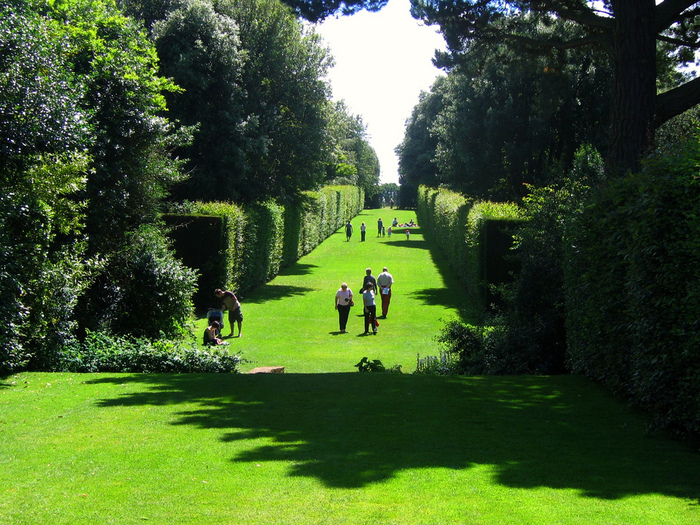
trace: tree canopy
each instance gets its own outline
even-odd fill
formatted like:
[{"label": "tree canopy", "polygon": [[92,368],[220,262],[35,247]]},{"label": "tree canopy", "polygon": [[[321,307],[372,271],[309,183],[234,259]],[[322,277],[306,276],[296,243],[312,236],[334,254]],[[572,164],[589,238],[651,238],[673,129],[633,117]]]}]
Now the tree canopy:
[{"label": "tree canopy", "polygon": [[[654,0],[606,0],[602,3],[581,0],[411,0],[413,17],[439,26],[453,57],[473,46],[498,43],[540,49],[564,49],[597,46],[609,54],[614,70],[614,79],[611,91],[610,135],[607,162],[611,170],[636,170],[642,157],[651,147],[655,128],[670,118],[683,112],[700,102],[700,79],[694,79],[657,94],[657,48],[678,63],[689,62],[700,45],[700,11],[693,0],[665,0],[657,4]],[[318,20],[337,12],[353,12],[362,8],[381,9],[382,3],[375,0],[351,0],[339,3],[334,0],[286,0],[298,13]],[[548,28],[557,20],[564,20],[579,27],[581,31],[569,35],[553,34]],[[534,33],[530,31],[532,17],[538,18],[540,30]]]}]

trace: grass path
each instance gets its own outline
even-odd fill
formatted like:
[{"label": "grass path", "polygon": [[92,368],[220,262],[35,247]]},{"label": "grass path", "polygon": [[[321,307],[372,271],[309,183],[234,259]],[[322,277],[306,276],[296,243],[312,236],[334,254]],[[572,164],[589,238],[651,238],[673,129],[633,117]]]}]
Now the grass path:
[{"label": "grass path", "polygon": [[[347,372],[356,370],[353,366],[364,356],[382,361],[386,366],[401,365],[404,372],[413,372],[417,355],[439,355],[435,340],[445,319],[457,317],[470,318],[470,308],[460,286],[450,272],[434,260],[419,228],[413,228],[409,241],[403,233],[377,238],[377,220],[381,217],[387,226],[395,216],[401,223],[416,219],[414,211],[385,210],[366,210],[353,220],[354,235],[348,243],[342,228],[311,253],[266,285],[242,297],[244,317],[243,338],[228,339],[232,351],[239,352],[248,362],[241,368],[245,372],[256,366],[285,366],[287,373]],[[346,282],[357,295],[368,266],[376,277],[386,265],[395,280],[388,319],[381,321],[377,337],[364,337],[361,300],[351,311],[347,334],[339,334],[337,313],[333,307],[333,299],[342,282]],[[366,242],[360,242],[360,225],[363,220],[367,225]],[[204,330],[204,321],[200,321],[197,330],[198,335]]]},{"label": "grass path", "polygon": [[[457,287],[432,259],[420,234],[389,239],[374,237],[377,212],[366,212],[353,223],[368,222],[368,241],[347,243],[339,233],[265,287],[244,297],[244,338],[231,340],[231,346],[253,362],[245,366],[285,365],[285,375],[181,374],[67,374],[21,373],[0,382],[0,523],[12,525],[140,524],[187,525],[275,524],[284,525],[445,525],[697,525],[700,521],[700,454],[662,436],[645,435],[645,418],[628,410],[600,388],[581,377],[443,377],[402,374],[357,373],[352,366],[364,355],[412,370],[416,353],[437,354],[434,339],[444,317],[471,315]],[[333,295],[342,280],[357,288],[368,265],[377,270],[386,264],[396,279],[395,299],[378,336],[364,337],[361,318],[352,318],[349,334],[338,334]]]}]

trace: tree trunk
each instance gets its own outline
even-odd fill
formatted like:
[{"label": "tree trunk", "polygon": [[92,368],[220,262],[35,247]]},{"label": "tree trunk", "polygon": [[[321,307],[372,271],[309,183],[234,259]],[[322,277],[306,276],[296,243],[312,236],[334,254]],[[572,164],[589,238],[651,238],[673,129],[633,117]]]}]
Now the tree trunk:
[{"label": "tree trunk", "polygon": [[613,173],[638,170],[642,156],[647,153],[653,142],[656,87],[655,45],[656,41],[655,22],[655,0],[613,0],[612,4],[615,18],[614,51],[614,60],[615,74],[611,108],[611,126],[610,147],[607,160],[608,169]]}]

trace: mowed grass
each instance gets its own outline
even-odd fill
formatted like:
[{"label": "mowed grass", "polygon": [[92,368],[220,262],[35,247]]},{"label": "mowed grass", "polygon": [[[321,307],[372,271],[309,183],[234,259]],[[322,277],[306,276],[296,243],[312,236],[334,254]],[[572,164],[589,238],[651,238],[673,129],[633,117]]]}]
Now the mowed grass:
[{"label": "mowed grass", "polygon": [[[257,366],[285,365],[284,375],[17,374],[0,382],[0,522],[14,524],[146,523],[171,524],[645,524],[700,524],[700,456],[681,443],[645,433],[646,421],[586,379],[574,376],[540,377],[442,377],[354,372],[353,365],[364,355],[411,369],[417,353],[436,353],[434,338],[443,317],[471,315],[447,271],[438,268],[425,247],[375,238],[376,212],[362,214],[370,227],[366,244],[334,237],[267,286],[244,297],[244,338],[229,341]],[[365,337],[360,317],[353,318],[349,334],[338,334],[332,296],[342,280],[358,288],[367,265],[380,269],[386,263],[397,282],[392,309],[378,336]]]},{"label": "mowed grass", "polygon": [[[242,371],[261,366],[284,366],[287,373],[350,372],[361,358],[380,359],[385,366],[401,365],[404,372],[415,371],[417,355],[438,355],[439,349],[435,340],[446,320],[456,318],[470,320],[474,318],[471,306],[456,278],[433,256],[419,227],[411,229],[410,241],[406,239],[405,228],[390,237],[377,237],[377,221],[380,217],[388,227],[395,216],[401,224],[416,219],[414,211],[384,210],[366,210],[353,220],[354,234],[349,243],[342,228],[311,253],[263,287],[241,296],[244,318],[242,338],[227,339],[233,352],[240,353],[245,360]],[[381,320],[377,336],[364,336],[363,308],[359,291],[368,266],[377,277],[385,265],[395,279],[388,319]],[[338,315],[334,307],[334,297],[342,282],[346,282],[356,295],[356,306],[352,308],[346,334],[339,333]],[[360,242],[360,225],[363,220],[367,225],[366,242]],[[201,319],[196,330],[200,338],[206,322]],[[224,335],[230,331],[226,325]]]}]

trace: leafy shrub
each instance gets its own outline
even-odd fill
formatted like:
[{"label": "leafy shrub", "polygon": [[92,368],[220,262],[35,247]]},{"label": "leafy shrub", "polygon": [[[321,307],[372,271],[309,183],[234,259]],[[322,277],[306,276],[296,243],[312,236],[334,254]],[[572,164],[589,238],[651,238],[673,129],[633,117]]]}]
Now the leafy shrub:
[{"label": "leafy shrub", "polygon": [[104,332],[90,332],[82,343],[76,342],[65,347],[60,359],[55,365],[54,371],[79,372],[142,373],[237,373],[241,360],[239,356],[228,352],[225,347],[208,347],[203,349],[194,343],[188,344],[164,340],[152,342],[142,338],[110,335]]},{"label": "leafy shrub", "polygon": [[599,183],[603,172],[603,163],[599,155],[591,147],[582,147],[577,154],[571,175],[557,185],[543,188],[530,188],[531,192],[524,200],[524,214],[526,218],[516,233],[514,255],[520,269],[513,283],[502,286],[500,290],[503,297],[502,321],[507,332],[504,341],[510,353],[520,356],[524,370],[530,370],[534,373],[562,373],[566,371],[566,323],[564,282],[565,252],[564,248],[570,235],[572,219],[578,214],[591,187]]},{"label": "leafy shrub", "polygon": [[508,337],[508,331],[500,320],[496,319],[492,325],[477,326],[463,323],[457,320],[452,320],[446,324],[438,338],[438,342],[444,347],[446,352],[455,357],[454,372],[459,374],[474,375],[483,375],[487,374],[498,375],[533,374],[545,373],[547,366],[539,352],[528,353],[525,349],[514,347]]},{"label": "leafy shrub", "polygon": [[422,358],[418,354],[417,359],[415,374],[438,375],[450,375],[458,373],[458,362],[455,355],[449,352],[441,351],[438,356],[426,356]]},{"label": "leafy shrub", "polygon": [[370,361],[367,357],[363,357],[355,366],[359,372],[376,372],[401,373],[401,365],[395,365],[389,368],[386,368],[381,361],[376,359]]},{"label": "leafy shrub", "polygon": [[105,268],[82,301],[82,322],[85,329],[93,331],[106,331],[117,334],[128,334],[139,337],[155,338],[161,333],[168,337],[180,337],[193,316],[192,298],[196,284],[196,275],[194,271],[184,266],[174,255],[170,248],[170,243],[156,226],[142,226],[139,230],[126,236],[128,243],[108,259]]}]

